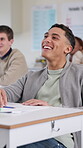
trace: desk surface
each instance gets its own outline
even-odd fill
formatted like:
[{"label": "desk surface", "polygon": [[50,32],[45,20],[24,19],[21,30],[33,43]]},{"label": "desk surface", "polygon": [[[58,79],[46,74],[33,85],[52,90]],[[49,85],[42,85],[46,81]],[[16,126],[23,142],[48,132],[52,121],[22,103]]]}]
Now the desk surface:
[{"label": "desk surface", "polygon": [[74,108],[57,107],[45,106],[41,107],[43,106],[26,106],[16,103],[10,103],[7,105],[14,106],[15,106],[16,111],[21,111],[18,113],[19,112],[11,113],[0,113],[0,128],[9,129],[18,128],[24,126],[36,124],[50,121],[55,120],[71,117],[81,115],[83,115],[83,110],[78,109]]}]

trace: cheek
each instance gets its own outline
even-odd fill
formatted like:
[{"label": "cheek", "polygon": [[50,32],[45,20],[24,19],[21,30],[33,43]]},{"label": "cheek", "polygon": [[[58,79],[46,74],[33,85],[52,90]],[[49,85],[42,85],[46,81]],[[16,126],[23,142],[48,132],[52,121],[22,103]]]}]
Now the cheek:
[{"label": "cheek", "polygon": [[10,42],[9,41],[8,46],[11,46],[12,44],[12,42]]},{"label": "cheek", "polygon": [[78,52],[78,47],[76,46],[73,51],[74,54],[77,50]]},{"label": "cheek", "polygon": [[53,49],[55,53],[59,54],[60,53],[62,52],[62,45],[54,44],[54,49]]},{"label": "cheek", "polygon": [[45,40],[42,40],[41,45],[42,46],[44,41]]}]

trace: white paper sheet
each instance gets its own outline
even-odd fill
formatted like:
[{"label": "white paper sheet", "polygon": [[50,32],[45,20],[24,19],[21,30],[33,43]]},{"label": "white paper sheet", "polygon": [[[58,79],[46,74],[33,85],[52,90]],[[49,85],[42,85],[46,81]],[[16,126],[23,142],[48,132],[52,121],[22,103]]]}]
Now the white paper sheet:
[{"label": "white paper sheet", "polygon": [[[47,108],[49,107],[47,106],[26,106],[19,103],[8,103],[7,106],[7,108],[2,107],[4,108],[0,108],[0,113],[11,113],[15,114],[22,113],[35,111],[40,110]],[[13,109],[13,107],[14,107],[14,108]]]}]

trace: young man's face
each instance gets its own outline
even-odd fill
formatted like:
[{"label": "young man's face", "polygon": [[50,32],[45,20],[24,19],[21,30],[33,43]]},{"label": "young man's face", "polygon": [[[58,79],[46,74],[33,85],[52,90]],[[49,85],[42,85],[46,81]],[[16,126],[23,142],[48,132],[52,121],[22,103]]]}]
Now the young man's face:
[{"label": "young man's face", "polygon": [[66,56],[66,54],[68,54],[72,49],[72,48],[69,41],[68,40],[65,36],[65,31],[60,28],[56,27],[52,28],[47,32],[44,34],[44,38],[42,42],[42,56],[44,57],[49,61],[53,61],[58,60],[56,61],[63,60],[61,61],[65,60]]},{"label": "young man's face", "polygon": [[4,56],[6,54],[10,48],[13,42],[13,39],[12,39],[9,41],[7,36],[6,33],[0,33],[0,57]]}]

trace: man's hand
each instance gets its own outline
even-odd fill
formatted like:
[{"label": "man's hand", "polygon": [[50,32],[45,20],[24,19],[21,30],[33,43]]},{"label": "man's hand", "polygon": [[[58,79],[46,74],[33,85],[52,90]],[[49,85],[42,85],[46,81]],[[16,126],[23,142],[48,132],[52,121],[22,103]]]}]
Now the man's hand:
[{"label": "man's hand", "polygon": [[22,103],[23,105],[36,106],[49,106],[49,105],[46,101],[35,99],[31,99]]},{"label": "man's hand", "polygon": [[4,89],[0,89],[0,107],[4,107],[2,106],[7,105],[7,98],[6,93]]}]

